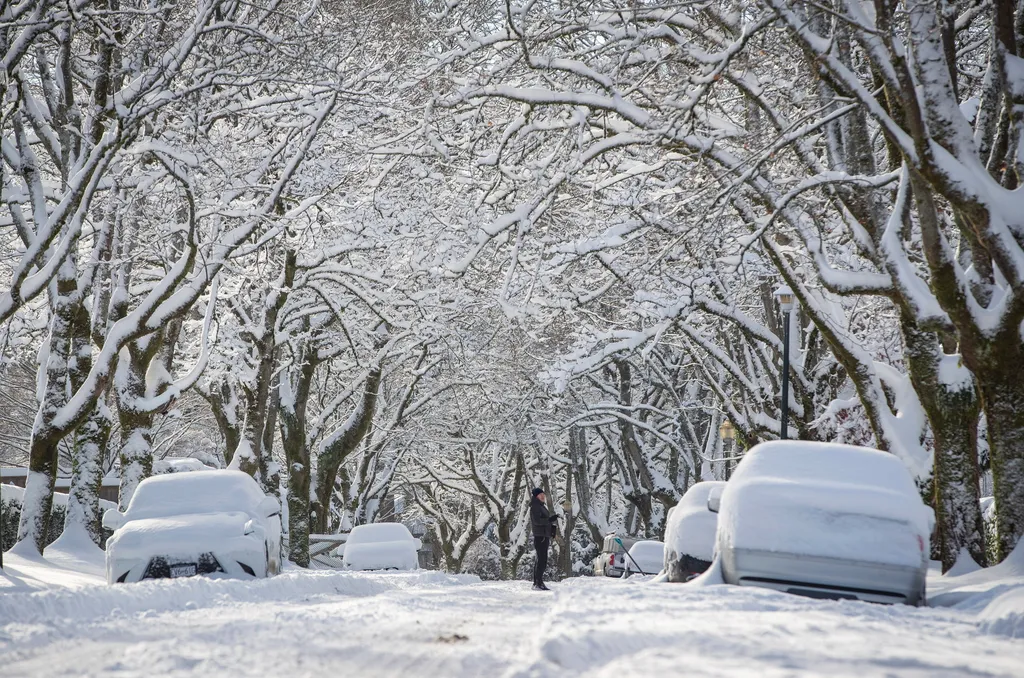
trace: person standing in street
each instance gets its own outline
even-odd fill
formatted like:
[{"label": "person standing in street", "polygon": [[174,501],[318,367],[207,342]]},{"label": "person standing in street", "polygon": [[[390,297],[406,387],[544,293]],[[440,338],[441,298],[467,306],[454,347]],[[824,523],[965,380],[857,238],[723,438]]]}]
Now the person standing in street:
[{"label": "person standing in street", "polygon": [[530,509],[536,556],[534,575],[533,590],[549,591],[543,581],[543,575],[546,567],[550,542],[555,534],[555,525],[558,517],[550,514],[546,505],[546,497],[544,491],[540,488],[533,488]]}]

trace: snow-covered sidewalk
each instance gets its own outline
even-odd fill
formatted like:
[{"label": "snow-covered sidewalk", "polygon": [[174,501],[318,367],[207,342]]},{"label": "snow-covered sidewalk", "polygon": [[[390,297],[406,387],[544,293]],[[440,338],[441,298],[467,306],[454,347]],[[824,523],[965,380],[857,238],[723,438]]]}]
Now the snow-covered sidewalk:
[{"label": "snow-covered sidewalk", "polygon": [[386,676],[611,676],[672,675],[703,676],[1020,676],[1024,661],[1024,640],[982,633],[976,610],[889,607],[852,602],[817,601],[764,590],[720,586],[702,587],[584,578],[556,584],[550,595],[531,591],[527,582],[482,583],[472,577],[437,573],[379,574],[291,571],[269,580],[251,582],[200,578],[83,589],[58,589],[0,595],[0,661],[6,675],[235,676],[308,676],[331,675]]}]

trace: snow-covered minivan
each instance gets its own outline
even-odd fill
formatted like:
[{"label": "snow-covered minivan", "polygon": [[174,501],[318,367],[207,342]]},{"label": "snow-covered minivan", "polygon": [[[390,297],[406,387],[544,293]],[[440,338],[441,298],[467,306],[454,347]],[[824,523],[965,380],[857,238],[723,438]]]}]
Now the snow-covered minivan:
[{"label": "snow-covered minivan", "polygon": [[139,484],[124,514],[112,508],[103,514],[103,526],[114,531],[106,544],[106,571],[109,584],[140,581],[144,579],[185,577],[203,574],[220,574],[243,577],[265,577],[279,572],[281,532],[279,501],[264,493],[252,477],[240,471],[216,470],[199,473],[178,473],[147,478]]},{"label": "snow-covered minivan", "polygon": [[923,604],[933,511],[925,505],[905,464],[894,455],[876,450],[846,445],[799,441],[776,441],[759,444],[746,454],[719,497],[709,498],[709,509],[719,511],[716,550],[725,583],[765,587],[816,598],[853,599],[883,603]]}]

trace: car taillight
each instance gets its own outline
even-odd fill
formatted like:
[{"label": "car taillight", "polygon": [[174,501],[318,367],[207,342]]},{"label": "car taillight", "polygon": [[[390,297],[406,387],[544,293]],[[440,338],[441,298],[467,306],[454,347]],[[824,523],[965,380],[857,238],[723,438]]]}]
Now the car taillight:
[{"label": "car taillight", "polygon": [[925,543],[923,537],[919,535],[917,535],[917,539],[919,547],[919,550],[923,553],[925,550]]},{"label": "car taillight", "polygon": [[613,552],[611,555],[610,553],[609,564],[610,566],[614,566],[615,559],[614,554]]}]

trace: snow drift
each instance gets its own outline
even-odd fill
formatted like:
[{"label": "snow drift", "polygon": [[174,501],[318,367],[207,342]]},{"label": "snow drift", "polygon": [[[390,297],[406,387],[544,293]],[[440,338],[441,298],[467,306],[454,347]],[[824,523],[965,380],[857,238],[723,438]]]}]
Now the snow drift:
[{"label": "snow drift", "polygon": [[479,578],[471,575],[449,575],[438,572],[397,573],[384,575],[333,571],[291,571],[269,579],[245,580],[222,579],[213,576],[178,579],[149,580],[135,584],[74,590],[65,589],[0,595],[0,625],[15,623],[27,624],[52,622],[56,619],[66,621],[86,621],[107,616],[128,615],[152,611],[171,611],[215,607],[224,603],[296,600],[330,594],[369,596],[392,590],[413,588],[425,585],[463,585],[480,582]]},{"label": "snow drift", "polygon": [[984,633],[1024,639],[1024,586],[1014,588],[1000,595],[987,605],[979,616],[979,629]]}]

